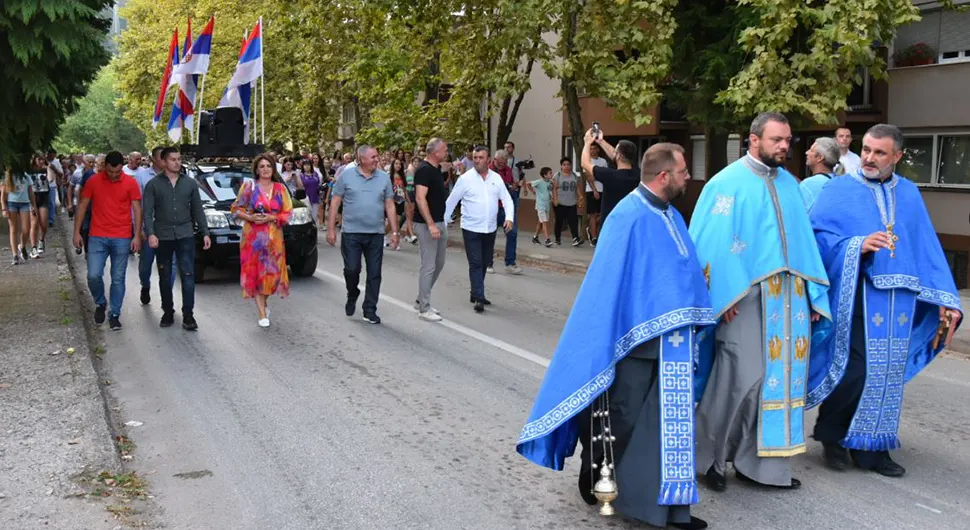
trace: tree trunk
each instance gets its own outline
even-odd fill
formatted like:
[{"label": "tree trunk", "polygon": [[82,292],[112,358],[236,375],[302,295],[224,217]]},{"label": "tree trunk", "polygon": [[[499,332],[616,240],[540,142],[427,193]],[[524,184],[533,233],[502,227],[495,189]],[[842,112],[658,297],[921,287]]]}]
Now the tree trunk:
[{"label": "tree trunk", "polygon": [[[581,155],[585,130],[583,123],[578,91],[575,85],[574,78],[570,76],[564,76],[561,80],[561,89],[565,103],[567,118],[570,129],[570,135],[572,142],[574,157],[578,162]],[[578,26],[578,17],[580,6],[573,6],[568,12],[569,21],[565,26],[561,36],[565,45],[565,54],[568,59],[575,55],[575,38]]]},{"label": "tree trunk", "polygon": [[510,137],[513,123],[509,118],[512,97],[509,95],[504,98],[499,112],[496,135],[496,143],[497,149],[502,149]]}]

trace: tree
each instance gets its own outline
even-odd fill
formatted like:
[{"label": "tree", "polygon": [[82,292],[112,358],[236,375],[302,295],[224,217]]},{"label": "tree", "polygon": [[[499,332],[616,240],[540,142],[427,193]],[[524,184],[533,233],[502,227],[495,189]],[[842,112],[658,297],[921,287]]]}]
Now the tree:
[{"label": "tree", "polygon": [[886,62],[876,46],[892,41],[897,26],[920,19],[919,10],[910,0],[887,0],[876,5],[867,0],[843,0],[817,3],[800,0],[739,0],[739,4],[750,7],[757,17],[755,22],[741,32],[739,42],[742,48],[751,58],[718,96],[716,102],[730,106],[738,116],[751,116],[761,111],[772,110],[790,113],[796,118],[807,117],[819,124],[837,124],[838,112],[847,109],[847,99],[854,83],[860,82],[860,67],[868,67],[870,75],[878,78],[885,77]]},{"label": "tree", "polygon": [[332,16],[336,11],[321,1],[304,0],[286,1],[282,0],[242,3],[230,0],[131,0],[121,12],[128,20],[127,28],[120,37],[120,54],[114,62],[126,117],[147,135],[149,146],[170,144],[164,129],[174,96],[174,88],[170,89],[163,116],[163,124],[153,131],[151,127],[151,118],[168,50],[168,41],[173,30],[179,27],[180,47],[184,39],[186,19],[191,15],[196,37],[207,19],[216,14],[209,71],[205,81],[204,101],[196,103],[196,111],[215,108],[235,69],[243,36],[253,27],[260,16],[264,17],[263,40],[266,108],[265,125],[267,143],[280,143],[291,140],[298,145],[316,147],[321,139],[332,138],[336,128],[336,109],[331,100],[332,86],[326,82],[329,73],[321,72],[318,41],[324,28],[335,26],[326,16]]},{"label": "tree", "polygon": [[559,40],[551,57],[543,65],[548,75],[559,80],[573,146],[583,146],[583,136],[587,128],[583,121],[579,97],[580,93],[606,100],[621,119],[627,119],[639,126],[652,120],[651,111],[660,100],[661,93],[657,85],[668,75],[671,53],[671,40],[677,25],[672,13],[677,0],[647,0],[602,2],[587,0],[540,0],[540,13],[547,13],[545,27],[552,31],[558,30]]},{"label": "tree", "polygon": [[116,75],[110,65],[103,68],[89,88],[88,93],[78,101],[76,112],[67,117],[54,144],[55,149],[62,153],[72,152],[103,153],[113,150],[118,150],[125,153],[143,149],[145,145],[145,136],[137,127],[124,117],[123,112],[117,101],[120,96],[114,86],[116,82]]},{"label": "tree", "polygon": [[106,0],[4,0],[0,5],[0,61],[4,70],[4,79],[0,86],[0,166],[20,170],[27,164],[33,152],[47,148],[54,138],[63,119],[74,110],[76,99],[85,93],[87,85],[110,57],[104,45],[109,23],[98,15],[100,11],[112,3]]}]

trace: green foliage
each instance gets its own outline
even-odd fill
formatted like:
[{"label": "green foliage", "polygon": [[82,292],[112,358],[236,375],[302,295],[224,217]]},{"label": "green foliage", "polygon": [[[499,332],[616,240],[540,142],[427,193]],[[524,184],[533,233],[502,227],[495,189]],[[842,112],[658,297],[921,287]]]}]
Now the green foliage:
[{"label": "green foliage", "polygon": [[110,65],[102,69],[95,81],[90,85],[88,93],[78,101],[76,112],[67,117],[54,144],[55,149],[60,153],[80,152],[87,153],[104,153],[114,149],[125,153],[143,149],[145,145],[145,135],[123,116],[123,111],[118,105],[119,94],[114,87],[117,76]]},{"label": "green foliage", "polygon": [[98,12],[112,3],[107,0],[4,0],[0,5],[0,62],[3,66],[4,79],[0,86],[0,166],[19,169],[26,165],[32,152],[46,149],[54,138],[63,119],[74,110],[76,99],[84,94],[87,85],[109,58],[104,44],[109,22],[99,18]]},{"label": "green foliage", "polygon": [[919,19],[919,9],[909,0],[888,0],[877,3],[866,0],[832,0],[824,3],[808,2],[801,0],[739,0],[739,4],[750,8],[759,20],[741,32],[739,43],[750,59],[730,83],[728,88],[719,94],[716,101],[732,108],[738,116],[749,116],[765,110],[776,110],[810,118],[820,124],[836,124],[838,112],[847,108],[847,99],[858,76],[860,67],[868,67],[871,75],[885,77],[886,62],[873,44],[891,42],[897,26]]}]

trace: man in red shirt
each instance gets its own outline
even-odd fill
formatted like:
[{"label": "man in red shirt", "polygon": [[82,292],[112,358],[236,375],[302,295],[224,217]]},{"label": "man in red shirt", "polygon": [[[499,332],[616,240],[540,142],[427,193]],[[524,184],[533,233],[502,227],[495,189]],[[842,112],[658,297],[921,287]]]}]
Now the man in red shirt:
[{"label": "man in red shirt", "polygon": [[136,180],[122,172],[124,159],[120,152],[113,151],[105,155],[103,171],[92,176],[83,187],[78,207],[78,215],[75,215],[74,244],[77,249],[82,248],[81,225],[90,204],[91,212],[87,251],[87,282],[96,306],[94,318],[97,325],[104,323],[107,306],[103,276],[109,255],[111,260],[110,311],[108,315],[110,330],[117,331],[121,329],[120,314],[125,292],[126,272],[129,253],[139,251],[141,244],[141,230],[133,231],[133,226],[142,227],[141,189]]},{"label": "man in red shirt", "polygon": [[[514,209],[518,211],[519,188],[522,182],[515,180],[513,168],[508,163],[508,154],[503,150],[496,150],[489,168],[500,176],[506,185],[513,202]],[[506,232],[505,263],[507,273],[517,275],[522,273],[522,269],[516,265],[517,231],[517,222],[514,222],[511,230]],[[504,209],[499,207],[497,217],[497,226],[503,226],[505,221]],[[494,274],[493,256],[486,256],[487,266],[486,271]]]}]

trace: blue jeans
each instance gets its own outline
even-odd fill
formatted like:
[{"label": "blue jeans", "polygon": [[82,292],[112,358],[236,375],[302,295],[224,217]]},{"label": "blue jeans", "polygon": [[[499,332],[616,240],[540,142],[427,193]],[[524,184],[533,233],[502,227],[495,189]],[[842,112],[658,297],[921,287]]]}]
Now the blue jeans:
[{"label": "blue jeans", "polygon": [[[147,238],[145,238],[139,255],[139,278],[142,289],[150,289],[152,269],[156,256],[156,249],[151,248],[147,243]],[[171,285],[175,285],[175,277],[177,262],[174,253],[172,257],[171,278]]]},{"label": "blue jeans", "polygon": [[471,289],[471,296],[475,301],[485,298],[484,293],[485,265],[490,261],[494,253],[495,232],[487,233],[474,232],[462,229],[464,246],[469,265],[469,274]]},{"label": "blue jeans", "polygon": [[58,189],[56,186],[52,186],[48,195],[49,221],[48,226],[53,227],[55,220],[56,209]]},{"label": "blue jeans", "polygon": [[194,276],[195,237],[187,237],[182,239],[160,241],[156,251],[159,274],[159,287],[162,303],[162,308],[165,313],[170,313],[174,312],[173,291],[175,269],[172,261],[177,259],[178,267],[181,272],[182,316],[193,316],[195,284]]},{"label": "blue jeans", "polygon": [[384,234],[343,233],[341,237],[341,250],[344,266],[344,275],[349,299],[356,300],[361,293],[358,286],[362,267],[362,257],[366,264],[365,296],[362,306],[364,316],[376,313],[377,304],[379,297],[382,278],[382,269]]},{"label": "blue jeans", "polygon": [[[517,232],[517,221],[518,215],[515,215],[512,229],[506,235],[505,258],[505,266],[511,266],[516,265]],[[505,213],[504,208],[500,207],[497,216],[497,230],[504,230],[503,226],[505,222]],[[518,212],[519,192],[510,192],[513,202],[514,212]],[[493,265],[493,259],[491,256],[487,259],[489,268]]]},{"label": "blue jeans", "polygon": [[131,242],[131,238],[109,238],[89,236],[87,246],[87,281],[89,289],[96,305],[102,306],[106,304],[103,274],[109,255],[111,260],[110,276],[111,274],[109,315],[116,317],[120,316],[125,290],[127,264]]}]

